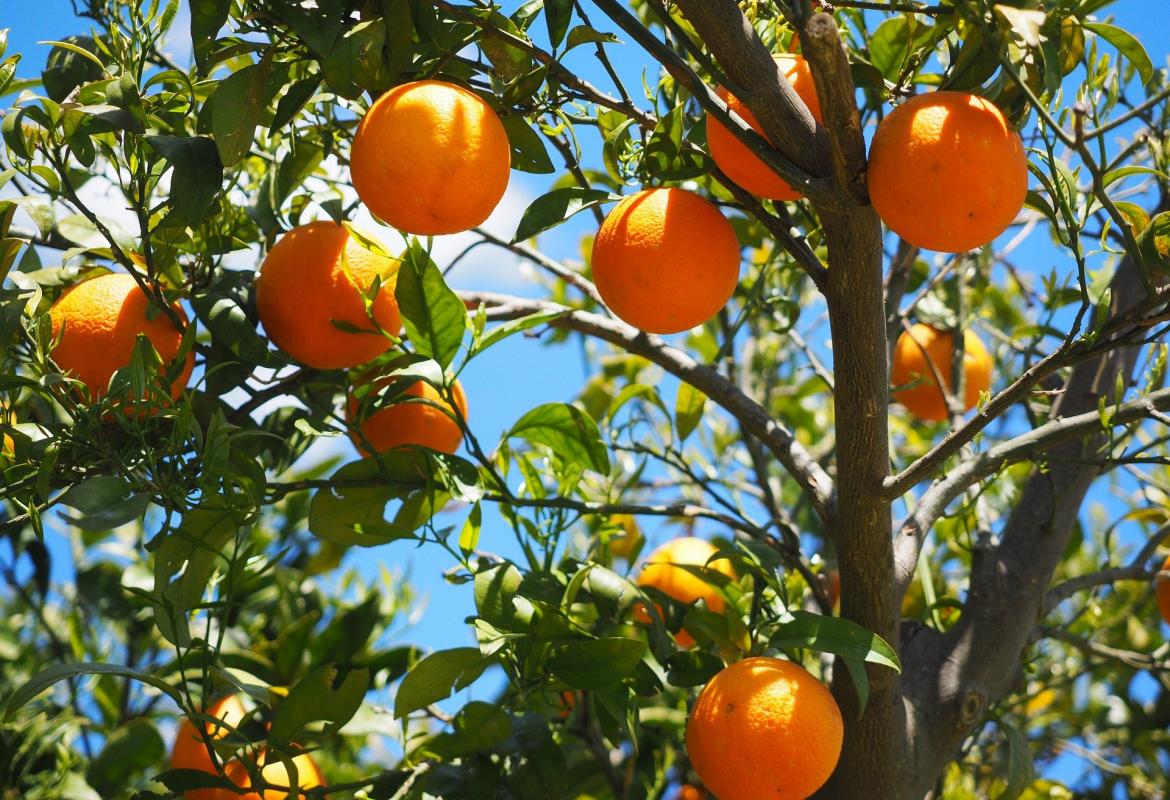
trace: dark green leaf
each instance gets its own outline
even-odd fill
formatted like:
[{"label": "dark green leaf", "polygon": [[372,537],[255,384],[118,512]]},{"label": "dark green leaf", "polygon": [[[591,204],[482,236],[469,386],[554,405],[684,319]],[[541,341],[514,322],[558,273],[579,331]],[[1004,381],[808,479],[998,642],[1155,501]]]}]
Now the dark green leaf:
[{"label": "dark green leaf", "polygon": [[490,749],[508,738],[512,733],[512,719],[506,712],[494,705],[479,701],[471,701],[452,720],[452,732],[440,734],[423,744],[421,749],[445,760],[463,757]]},{"label": "dark green leaf", "polygon": [[503,117],[502,121],[509,140],[511,151],[512,167],[520,171],[535,174],[549,174],[555,171],[543,142],[523,116],[514,114]]},{"label": "dark green leaf", "polygon": [[196,64],[202,74],[207,70],[207,57],[214,48],[215,37],[226,22],[230,11],[231,0],[190,0],[191,38]]},{"label": "dark green leaf", "polygon": [[164,756],[166,747],[153,721],[145,718],[139,718],[130,721],[110,732],[102,749],[90,764],[86,772],[86,781],[105,796],[112,796],[116,790],[124,786],[143,771],[152,766]]},{"label": "dark green leaf", "polygon": [[620,196],[615,195],[608,191],[582,188],[573,186],[556,189],[538,198],[530,204],[522,216],[513,239],[513,243],[529,239],[546,230],[553,228],[579,212],[606,202],[621,200]]},{"label": "dark green leaf", "polygon": [[573,8],[573,0],[544,0],[545,18],[550,42],[554,50],[558,47],[565,36],[572,18]]},{"label": "dark green leaf", "polygon": [[646,650],[645,642],[636,639],[617,637],[573,642],[555,646],[551,651],[548,661],[548,668],[556,676],[574,688],[589,690],[603,689],[619,682],[632,673],[640,662]]},{"label": "dark green leaf", "polygon": [[846,619],[795,611],[792,620],[781,624],[771,640],[771,646],[778,649],[802,647],[879,664],[900,672],[901,668],[895,651],[881,637]]},{"label": "dark green leaf", "polygon": [[145,140],[173,166],[170,191],[170,202],[176,214],[188,225],[196,225],[204,219],[211,207],[212,202],[221,189],[223,181],[223,168],[215,142],[206,137],[147,136]]},{"label": "dark green leaf", "polygon": [[212,97],[211,126],[220,161],[224,167],[230,168],[240,161],[252,146],[256,128],[264,110],[268,73],[268,61],[260,64],[247,66],[224,79]]},{"label": "dark green leaf", "polygon": [[417,352],[434,359],[444,370],[452,362],[459,349],[466,329],[467,317],[466,307],[456,294],[448,287],[438,267],[416,241],[412,241],[404,257],[398,273],[395,295],[406,331]]}]

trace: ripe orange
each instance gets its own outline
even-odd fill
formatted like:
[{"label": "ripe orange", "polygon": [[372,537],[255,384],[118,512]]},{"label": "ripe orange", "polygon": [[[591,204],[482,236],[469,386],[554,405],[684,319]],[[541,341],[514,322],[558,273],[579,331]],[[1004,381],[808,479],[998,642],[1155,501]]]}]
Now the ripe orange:
[{"label": "ripe orange", "polygon": [[462,87],[436,80],[425,80],[399,85],[377,98],[357,128],[350,153],[351,180],[358,195],[374,214],[399,230],[420,236],[462,232],[483,223],[498,204],[508,185],[512,153],[505,129],[495,111],[477,95]]},{"label": "ripe orange", "polygon": [[838,707],[827,687],[797,664],[774,657],[751,657],[724,668],[704,687],[690,713],[686,733],[686,748],[692,767],[709,790],[721,800],[804,800],[820,788],[831,775],[839,759],[843,738],[843,720]]},{"label": "ripe orange", "polygon": [[[1160,574],[1155,577],[1155,586],[1157,603],[1161,616],[1166,623],[1170,625],[1170,574],[1164,575]],[[1162,565],[1160,572],[1165,573],[1170,573],[1170,556]]]},{"label": "ripe orange", "polygon": [[[186,769],[216,774],[216,768],[203,738],[189,718],[183,718],[179,725],[170,762],[170,769]],[[238,696],[230,695],[215,702],[206,712],[210,716],[223,721],[224,725],[218,725],[208,722],[203,723],[207,734],[214,740],[224,739],[244,718],[247,712]],[[188,790],[184,795],[185,800],[226,800],[242,796],[223,789]],[[242,764],[234,760],[224,765],[225,775],[239,786],[244,786],[247,776]]]},{"label": "ripe orange", "polygon": [[[360,413],[360,404],[351,393],[347,407],[347,419],[351,432],[356,425],[362,434],[351,433],[351,437],[360,451],[367,456],[372,455],[364,449],[363,437],[378,454],[407,445],[417,445],[453,455],[462,443],[463,435],[459,426],[448,414],[456,413],[434,387],[420,379],[410,386],[388,406],[374,411],[363,418]],[[452,393],[461,417],[467,419],[466,396],[460,383],[456,380],[452,387]],[[378,383],[380,389],[391,381],[383,380]],[[419,398],[427,403],[414,401],[409,398]]]},{"label": "ripe orange", "polygon": [[721,309],[734,292],[738,280],[740,260],[739,243],[729,222],[713,204],[696,194],[679,188],[652,188],[627,196],[609,213],[596,236],[592,254],[592,270],[597,289],[611,310],[627,323],[651,333],[675,333],[702,324]]},{"label": "ripe orange", "polygon": [[[324,786],[323,777],[309,754],[303,753],[292,758],[297,770],[297,786],[301,790]],[[271,760],[262,767],[261,772],[265,782],[275,786],[287,787],[291,786],[289,772],[281,760]],[[290,796],[288,791],[270,788],[263,791],[262,799],[256,792],[244,796],[245,800],[284,800]]]},{"label": "ripe orange", "polygon": [[910,243],[924,249],[961,253],[990,242],[1005,230],[1023,206],[1027,189],[1027,161],[1021,138],[993,103],[965,92],[941,91],[913,96],[895,109],[879,124],[870,147],[868,185],[872,205],[889,228]]},{"label": "ripe orange", "polygon": [[[183,334],[164,313],[148,315],[152,301],[128,273],[110,273],[86,280],[67,290],[50,309],[53,336],[61,338],[51,357],[63,372],[79,380],[85,385],[89,399],[95,401],[104,396],[114,372],[130,365],[139,333],[146,336],[168,369],[177,356]],[[189,351],[181,374],[170,387],[170,398],[175,401],[182,393],[194,367],[194,355]],[[176,304],[174,309],[186,324],[186,316]]]},{"label": "ripe orange", "polygon": [[[954,349],[954,335],[920,323],[912,326],[910,331],[902,333],[895,344],[891,374],[894,386],[910,386],[894,392],[894,399],[919,418],[927,420],[946,420],[949,415],[944,394],[940,388],[930,364],[941,376],[948,392],[952,390],[952,361]],[[967,331],[963,337],[964,343],[963,365],[965,390],[963,400],[964,410],[969,410],[977,404],[980,394],[991,387],[992,359],[982,342],[974,333]]]},{"label": "ripe orange", "polygon": [[[276,346],[301,363],[319,369],[342,369],[365,363],[386,351],[393,344],[379,329],[397,336],[401,323],[394,293],[398,262],[365,248],[344,225],[332,222],[315,222],[297,227],[282,236],[265,257],[256,284],[257,311],[267,333]],[[363,298],[377,276],[382,282],[371,307],[372,322]]]},{"label": "ripe orange", "polygon": [[706,800],[707,796],[706,792],[701,788],[689,784],[681,786],[674,796],[672,800]]},{"label": "ripe orange", "polygon": [[[755,196],[776,200],[797,200],[802,195],[775,173],[715,117],[707,116],[706,129],[709,148],[712,157],[720,169],[737,184]],[[781,72],[786,76],[798,95],[818,122],[823,121],[813,77],[806,61],[802,56],[793,54],[779,54],[774,57]],[[728,104],[731,109],[757,132],[763,135],[761,126],[748,107],[724,89],[719,88],[718,93]]]},{"label": "ripe orange", "polygon": [[[689,604],[702,598],[709,610],[715,613],[721,613],[725,606],[724,598],[716,587],[680,566],[706,567],[733,579],[735,575],[730,560],[722,558],[707,564],[710,558],[717,552],[717,548],[709,541],[695,537],[680,537],[669,541],[654,550],[647,559],[637,579],[638,585],[656,588],[680,603]],[[685,649],[694,645],[695,641],[685,630],[680,630],[675,638],[679,646]],[[639,622],[650,623],[651,618],[647,611],[639,605],[635,610],[635,617]]]}]

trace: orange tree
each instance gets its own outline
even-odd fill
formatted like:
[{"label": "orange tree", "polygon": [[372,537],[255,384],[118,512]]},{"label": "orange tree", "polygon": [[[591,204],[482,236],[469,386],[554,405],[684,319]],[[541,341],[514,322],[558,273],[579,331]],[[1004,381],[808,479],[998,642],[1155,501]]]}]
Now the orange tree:
[{"label": "orange tree", "polygon": [[[286,797],[445,798],[693,797],[705,774],[722,800],[807,796],[843,798],[1161,796],[1170,745],[1169,645],[1158,622],[1167,504],[1166,276],[1170,266],[1167,73],[1109,13],[1159,5],[1126,0],[966,1],[531,0],[522,5],[419,0],[84,0],[40,71],[1,47],[0,312],[4,550],[0,554],[0,798]],[[418,601],[409,585],[360,569],[362,552],[390,560],[414,544],[475,602],[463,647],[426,651],[408,625]],[[524,358],[501,362],[491,386],[456,383],[468,364],[518,344],[583,351],[590,376],[572,402],[526,404]],[[460,288],[431,236],[459,231],[463,243],[530,265],[534,289],[519,296]],[[480,225],[504,192],[508,163],[540,192],[500,237]],[[696,557],[640,572],[644,531],[659,540],[697,535]],[[513,411],[503,432],[476,429],[489,392]],[[194,63],[176,65],[166,52],[186,10]],[[390,227],[349,225],[366,210],[400,227],[406,244],[388,249]],[[117,299],[85,281],[120,272]],[[450,696],[480,681],[493,702]],[[686,718],[706,685],[693,745]],[[315,442],[338,443],[325,461],[304,455]],[[780,658],[775,677],[736,677]]]}]

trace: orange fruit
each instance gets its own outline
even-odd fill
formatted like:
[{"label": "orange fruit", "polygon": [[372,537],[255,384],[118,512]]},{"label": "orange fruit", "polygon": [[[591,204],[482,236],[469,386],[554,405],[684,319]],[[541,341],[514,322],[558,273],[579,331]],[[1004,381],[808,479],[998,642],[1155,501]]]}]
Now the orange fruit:
[{"label": "orange fruit", "polygon": [[733,664],[720,671],[702,690],[691,711],[686,730],[686,748],[692,767],[704,784],[719,800],[804,800],[825,784],[837,764],[843,742],[843,720],[839,709],[828,688],[799,665],[774,657],[751,657]]},{"label": "orange fruit", "polygon": [[[691,604],[702,598],[709,610],[715,613],[721,613],[725,606],[725,601],[718,588],[680,566],[705,567],[733,579],[735,575],[730,560],[723,558],[707,563],[718,550],[711,542],[695,537],[680,537],[669,541],[654,550],[647,559],[637,579],[638,585],[653,587],[682,604]],[[696,644],[693,637],[684,630],[680,630],[675,638],[679,646],[686,649]],[[639,622],[648,623],[652,621],[648,612],[640,605],[635,607],[635,617]]]},{"label": "orange fruit", "polygon": [[[324,785],[323,777],[309,754],[303,753],[292,758],[297,770],[297,786],[302,791]],[[281,760],[271,760],[262,767],[261,773],[266,784],[284,787],[291,786],[289,772]],[[260,797],[255,792],[245,796],[246,800],[285,800],[291,793],[280,789],[267,788]]]},{"label": "orange fruit", "polygon": [[[757,197],[788,201],[799,199],[802,195],[775,173],[725,126],[711,115],[706,118],[707,139],[711,156],[719,168],[738,185]],[[774,57],[780,71],[786,76],[798,95],[818,122],[823,121],[814,81],[807,63],[801,55],[779,54]],[[728,103],[731,109],[757,132],[764,135],[757,119],[743,102],[720,87],[717,94]]]},{"label": "orange fruit", "polygon": [[[152,308],[151,300],[128,273],[109,273],[83,281],[67,290],[50,309],[53,336],[61,338],[51,356],[63,372],[81,381],[90,400],[96,401],[106,394],[111,378],[117,370],[130,365],[139,334],[146,335],[167,369],[177,357],[183,334],[166,315]],[[182,372],[170,387],[170,398],[175,401],[182,393],[194,367],[194,353],[188,352]],[[172,306],[186,325],[186,316],[177,304]]]},{"label": "orange fruit", "polygon": [[[391,348],[393,342],[381,332],[398,335],[401,323],[394,292],[398,262],[364,247],[345,226],[332,222],[312,222],[285,233],[268,252],[255,283],[259,318],[272,342],[295,360],[318,369],[347,369],[369,361]],[[362,297],[380,276],[382,282],[371,306],[372,322]]]},{"label": "orange fruit", "polygon": [[1008,227],[1024,204],[1027,188],[1027,160],[1021,138],[992,102],[965,92],[941,91],[914,96],[897,107],[878,125],[869,150],[868,185],[873,207],[889,228],[911,244],[925,249],[961,253],[992,241]]},{"label": "orange fruit", "polygon": [[[216,774],[216,768],[203,737],[189,718],[183,718],[179,725],[170,761],[170,768],[195,770]],[[224,739],[244,718],[247,712],[238,696],[230,695],[217,701],[208,708],[207,715],[223,721],[224,726],[204,721],[205,730],[212,740]],[[231,798],[238,799],[242,796],[223,789],[188,790],[184,795],[185,800],[227,800]],[[239,786],[244,786],[247,779],[246,772],[238,761],[234,760],[224,765],[224,774]]]},{"label": "orange fruit", "polygon": [[[458,450],[463,440],[462,431],[456,421],[447,415],[456,413],[435,388],[425,381],[418,380],[411,385],[388,406],[375,410],[363,417],[358,400],[351,394],[347,407],[347,418],[353,441],[363,455],[372,455],[364,449],[366,441],[379,454],[407,445],[416,445],[451,454]],[[466,396],[460,383],[455,380],[451,391],[461,417],[467,419]],[[389,384],[392,380],[384,379],[377,382],[378,388]],[[428,402],[419,402],[410,398],[417,398]],[[360,437],[354,430],[360,430]]]},{"label": "orange fruit", "polygon": [[701,788],[696,786],[687,784],[680,787],[678,791],[674,794],[673,800],[706,800],[707,796],[706,792]]},{"label": "orange fruit", "polygon": [[482,98],[467,89],[442,81],[422,80],[397,86],[378,98],[357,127],[350,153],[350,170],[353,187],[362,201],[379,218],[402,231],[418,235],[450,234],[467,230],[484,222],[502,198],[508,184],[512,151],[504,128],[497,114]]},{"label": "orange fruit", "polygon": [[629,324],[651,333],[674,333],[698,326],[716,314],[726,303],[737,286],[740,262],[739,244],[733,228],[716,206],[698,195],[680,188],[650,188],[626,197],[608,214],[595,238],[592,253],[592,272],[599,293],[613,312]]},{"label": "orange fruit", "polygon": [[[944,395],[935,377],[934,369],[941,376],[948,392],[952,390],[954,335],[920,323],[912,326],[909,332],[903,331],[895,344],[891,374],[893,385],[908,387],[895,390],[892,396],[914,415],[925,420],[946,420],[949,416]],[[991,387],[992,359],[982,342],[974,333],[967,331],[963,337],[964,345],[963,364],[965,389],[963,401],[964,411],[969,410],[977,404],[980,394]]]},{"label": "orange fruit", "polygon": [[[1170,625],[1170,574],[1164,575],[1160,574],[1155,577],[1155,583],[1156,597],[1159,610],[1163,620]],[[1165,573],[1170,573],[1170,558],[1166,559],[1161,568],[1160,572]]]}]

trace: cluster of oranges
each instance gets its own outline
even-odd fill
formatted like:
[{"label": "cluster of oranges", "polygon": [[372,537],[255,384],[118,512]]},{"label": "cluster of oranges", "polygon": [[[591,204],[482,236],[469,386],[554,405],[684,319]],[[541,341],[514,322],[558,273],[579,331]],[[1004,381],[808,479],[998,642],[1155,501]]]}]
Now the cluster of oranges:
[{"label": "cluster of oranges", "polygon": [[[734,663],[718,672],[703,688],[689,715],[686,731],[686,748],[691,766],[710,792],[722,800],[743,800],[760,797],[803,800],[826,783],[838,761],[843,741],[843,720],[837,704],[824,684],[794,662],[772,657],[752,657]],[[730,561],[718,557],[718,549],[707,540],[683,536],[665,543],[649,555],[636,581],[642,586],[652,587],[684,605],[702,601],[711,612],[722,613],[726,602],[721,591],[702,575],[736,577]],[[698,787],[684,786],[678,791],[677,800],[706,797]],[[696,642],[684,628],[675,637],[680,647],[689,648]],[[645,623],[650,619],[645,607],[635,608],[635,617]]]}]

